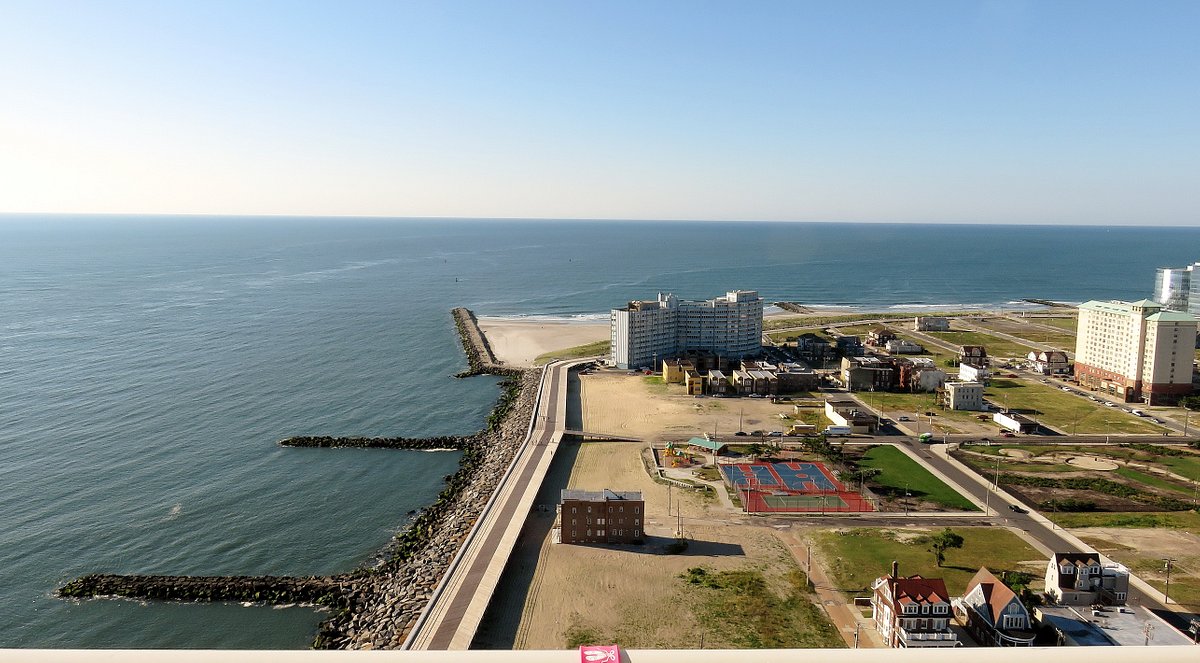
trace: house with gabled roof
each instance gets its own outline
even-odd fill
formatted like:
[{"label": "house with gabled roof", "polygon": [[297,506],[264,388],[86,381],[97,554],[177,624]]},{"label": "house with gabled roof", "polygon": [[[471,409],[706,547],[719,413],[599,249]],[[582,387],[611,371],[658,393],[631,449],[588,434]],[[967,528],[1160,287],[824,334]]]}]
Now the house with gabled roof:
[{"label": "house with gabled roof", "polygon": [[1092,605],[1097,604],[1124,605],[1128,596],[1129,572],[1123,565],[1111,562],[1103,563],[1100,555],[1093,551],[1079,552],[1055,552],[1049,561],[1045,578],[1045,594],[1050,601],[1063,605]]},{"label": "house with gabled roof", "polygon": [[891,574],[878,578],[872,585],[872,619],[876,628],[888,645],[894,648],[925,647],[953,647],[959,644],[956,634],[950,629],[951,609],[950,597],[941,578],[925,578],[919,575],[904,577],[898,576],[898,564],[893,561]]},{"label": "house with gabled roof", "polygon": [[966,587],[963,597],[954,602],[955,613],[966,621],[967,629],[979,643],[990,646],[1032,646],[1036,635],[1028,611],[1012,589],[999,580],[985,567],[981,567]]}]

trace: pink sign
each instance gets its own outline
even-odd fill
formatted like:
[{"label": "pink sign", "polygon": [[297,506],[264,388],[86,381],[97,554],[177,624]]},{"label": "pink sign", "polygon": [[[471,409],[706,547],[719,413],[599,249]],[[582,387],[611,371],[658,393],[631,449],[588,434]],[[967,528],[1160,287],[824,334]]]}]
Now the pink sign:
[{"label": "pink sign", "polygon": [[585,645],[579,647],[580,657],[580,663],[619,663],[620,659],[620,648],[616,645]]}]

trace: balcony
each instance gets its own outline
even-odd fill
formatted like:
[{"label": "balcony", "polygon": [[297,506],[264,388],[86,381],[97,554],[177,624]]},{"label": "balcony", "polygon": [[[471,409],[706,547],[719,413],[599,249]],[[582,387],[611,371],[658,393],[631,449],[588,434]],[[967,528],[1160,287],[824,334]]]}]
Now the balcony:
[{"label": "balcony", "polygon": [[958,645],[957,634],[950,631],[913,631],[902,628],[899,631],[901,644],[906,647],[954,647]]}]

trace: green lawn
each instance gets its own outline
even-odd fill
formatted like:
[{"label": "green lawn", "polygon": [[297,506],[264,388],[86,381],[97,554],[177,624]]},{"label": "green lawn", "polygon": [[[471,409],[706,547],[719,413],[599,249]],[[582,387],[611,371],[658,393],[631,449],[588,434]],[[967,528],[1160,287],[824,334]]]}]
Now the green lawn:
[{"label": "green lawn", "polygon": [[932,336],[947,342],[959,345],[980,345],[984,346],[989,357],[1025,357],[1033,348],[991,335],[983,332],[965,331],[951,331],[949,332],[926,332]]},{"label": "green lawn", "polygon": [[802,571],[794,570],[784,579],[786,586],[773,588],[760,571],[751,569],[715,571],[701,567],[693,567],[680,576],[687,585],[693,612],[699,623],[704,624],[715,646],[739,648],[840,648],[845,646],[834,625],[823,610],[813,603],[806,577]]},{"label": "green lawn", "polygon": [[[932,578],[942,577],[951,595],[961,595],[971,578],[981,566],[986,566],[998,576],[1003,571],[1022,571],[1036,575],[1045,568],[1045,557],[1014,534],[1002,528],[970,527],[950,529],[964,538],[964,548],[947,550],[945,566],[939,568],[927,544],[919,539],[902,540],[890,530],[862,528],[826,531],[817,535],[816,540],[838,589],[850,596],[869,594],[870,584],[877,578],[889,573],[891,560],[898,561],[900,574],[906,576],[917,574]],[[927,533],[934,534],[941,528],[930,528]]]},{"label": "green lawn", "polygon": [[906,490],[914,496],[953,509],[972,511],[979,511],[976,506],[933,475],[918,463],[892,445],[881,445],[869,449],[859,462],[859,468],[878,468],[883,472],[872,480],[877,484],[889,488],[899,495],[903,495]]},{"label": "green lawn", "polygon": [[888,320],[906,317],[905,314],[885,313],[859,313],[855,314],[821,316],[789,316],[765,318],[763,328],[768,331],[779,329],[796,327],[815,328],[824,327],[832,324],[862,320],[866,321],[875,320]]},{"label": "green lawn", "polygon": [[1120,467],[1113,471],[1116,474],[1132,481],[1144,484],[1161,489],[1171,491],[1177,493],[1181,497],[1190,497],[1192,494],[1192,490],[1181,486],[1159,476],[1142,472],[1125,467]]},{"label": "green lawn", "polygon": [[996,378],[985,391],[985,397],[999,405],[1032,414],[1032,418],[1070,434],[1160,433],[1167,430],[1143,418],[1139,418],[1115,408],[1108,408],[1080,396],[1065,392],[1060,389],[1035,382]]},{"label": "green lawn", "polygon": [[[1031,328],[1023,325],[1003,324],[989,321],[987,322],[976,322],[977,325],[989,330],[1002,332],[1024,340],[1048,345],[1069,352],[1074,352],[1076,344],[1076,335],[1065,332],[1055,332],[1040,328]],[[1030,349],[1026,349],[1024,354],[1028,354]]]},{"label": "green lawn", "polygon": [[1052,514],[1056,523],[1065,528],[1106,527],[1159,528],[1185,529],[1193,532],[1200,531],[1200,513],[1193,511],[1148,513],[1144,512],[1097,512],[1093,513],[1085,512],[1059,513]]},{"label": "green lawn", "polygon": [[546,353],[539,356],[535,359],[535,365],[542,365],[560,359],[566,359],[581,358],[598,355],[606,355],[610,353],[611,343],[608,339],[591,343]]},{"label": "green lawn", "polygon": [[1200,456],[1194,455],[1186,456],[1161,456],[1155,459],[1155,462],[1166,467],[1171,471],[1187,478],[1193,481],[1200,481]]},{"label": "green lawn", "polygon": [[1061,318],[1034,318],[1033,320],[1041,324],[1060,328],[1071,331],[1077,331],[1078,325],[1078,320],[1076,316],[1072,316]]}]

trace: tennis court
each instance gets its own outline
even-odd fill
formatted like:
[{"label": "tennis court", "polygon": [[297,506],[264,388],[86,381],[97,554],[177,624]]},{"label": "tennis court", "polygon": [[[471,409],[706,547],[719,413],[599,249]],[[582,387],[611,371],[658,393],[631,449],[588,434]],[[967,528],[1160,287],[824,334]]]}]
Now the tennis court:
[{"label": "tennis court", "polygon": [[836,480],[825,465],[814,462],[784,462],[780,463],[737,463],[720,465],[720,470],[727,483],[750,512],[810,513],[819,512],[868,512],[877,510],[869,501]]}]

